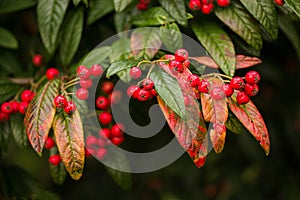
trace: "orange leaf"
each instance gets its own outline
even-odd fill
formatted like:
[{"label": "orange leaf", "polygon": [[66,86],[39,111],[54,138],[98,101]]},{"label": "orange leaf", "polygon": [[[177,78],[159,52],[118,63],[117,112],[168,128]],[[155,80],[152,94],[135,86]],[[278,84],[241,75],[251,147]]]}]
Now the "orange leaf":
[{"label": "orange leaf", "polygon": [[266,155],[268,155],[270,150],[270,143],[268,131],[264,121],[261,115],[256,107],[252,101],[246,104],[242,105],[238,104],[236,101],[236,93],[230,98],[228,98],[228,104],[230,109],[233,113],[245,127],[256,139],[256,140],[260,142],[260,146],[264,149]]}]

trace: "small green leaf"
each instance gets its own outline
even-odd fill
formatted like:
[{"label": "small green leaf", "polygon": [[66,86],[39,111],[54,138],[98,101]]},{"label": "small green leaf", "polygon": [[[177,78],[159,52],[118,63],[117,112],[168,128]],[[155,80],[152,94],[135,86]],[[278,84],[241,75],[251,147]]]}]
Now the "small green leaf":
[{"label": "small green leaf", "polygon": [[159,0],[159,2],[166,11],[177,21],[180,25],[185,26],[187,25],[187,17],[185,5],[185,2],[180,0],[179,1],[173,0],[174,1],[166,0]]},{"label": "small green leaf", "polygon": [[114,5],[116,12],[120,12],[124,10],[133,0],[113,0],[114,4]]},{"label": "small green leaf", "polygon": [[[67,173],[64,165],[63,162],[61,162],[56,166],[49,163],[50,171],[52,179],[55,184],[62,185],[64,182],[66,178]],[[57,154],[58,154],[58,152],[57,147],[54,147],[50,149],[50,156]]]},{"label": "small green leaf", "polygon": [[183,42],[182,35],[178,26],[176,23],[170,23],[160,27],[160,35],[163,42],[163,43],[167,49],[168,50],[172,52],[174,52],[178,49],[183,47]]},{"label": "small green leaf", "polygon": [[10,121],[12,133],[15,141],[18,146],[23,149],[27,147],[28,146],[28,142],[26,133],[24,123],[24,119],[23,115],[22,115],[18,113],[10,115]]},{"label": "small green leaf", "polygon": [[109,1],[105,0],[90,0],[88,16],[87,21],[88,25],[92,24],[93,23],[99,19],[103,16],[114,10],[114,5],[112,0]]},{"label": "small green leaf", "polygon": [[95,64],[98,64],[106,59],[111,53],[112,52],[112,48],[108,46],[102,46],[104,47],[100,47],[93,50],[88,54],[86,56],[83,60],[79,65],[84,65],[88,67],[90,67]]},{"label": "small green leaf", "polygon": [[10,123],[8,122],[1,122],[0,125],[0,147],[1,153],[4,151],[6,151],[9,143],[9,141],[11,134],[11,130]]},{"label": "small green leaf", "polygon": [[59,31],[61,25],[66,11],[69,3],[69,0],[39,0],[37,8],[37,17],[38,25],[43,43],[46,48],[48,52],[48,53],[53,54],[55,50],[57,43],[57,39]]},{"label": "small green leaf", "polygon": [[285,2],[298,16],[299,18],[300,16],[300,1],[298,0],[285,0]]},{"label": "small green leaf", "polygon": [[119,73],[121,71],[128,69],[137,65],[139,61],[133,60],[120,60],[122,61],[118,61],[111,64],[108,68],[106,73],[106,77],[109,78],[113,75]]},{"label": "small green leaf", "polygon": [[130,39],[128,38],[123,37],[116,41],[111,45],[112,51],[109,57],[111,62],[112,63],[121,60],[128,59],[129,55],[131,54],[130,43]]},{"label": "small green leaf", "polygon": [[150,77],[153,81],[155,85],[155,88],[157,92],[161,98],[170,109],[172,110],[182,118],[185,118],[186,114],[186,108],[184,102],[183,96],[180,85],[176,79],[172,77],[161,69],[160,67],[156,67],[152,72],[150,75]]},{"label": "small green leaf", "polygon": [[34,6],[38,3],[37,2],[36,0],[1,0],[0,3],[0,14],[9,13],[9,12],[13,12],[26,9]]},{"label": "small green leaf", "polygon": [[75,54],[79,46],[81,39],[82,34],[84,17],[84,13],[82,9],[78,9],[78,10],[70,15],[67,19],[65,26],[63,27],[62,34],[62,39],[60,45],[60,58],[63,66],[68,66],[74,57]]},{"label": "small green leaf", "polygon": [[7,79],[3,79],[1,80],[0,81],[0,104],[3,103],[3,102],[8,100],[16,94],[20,88],[20,86],[12,82]]},{"label": "small green leaf", "polygon": [[137,15],[132,19],[132,24],[138,26],[149,26],[162,25],[168,23],[175,22],[175,20],[161,7],[153,7],[149,9],[145,11],[144,11]]},{"label": "small green leaf", "polygon": [[243,126],[239,120],[230,112],[229,111],[228,120],[226,122],[226,128],[232,132],[233,133],[238,134],[242,133],[244,129]]},{"label": "small green leaf", "polygon": [[17,49],[18,47],[18,42],[14,35],[8,30],[1,27],[0,28],[0,46],[6,48],[13,49]]},{"label": "small green leaf", "polygon": [[218,7],[215,9],[215,13],[218,18],[222,21],[237,34],[242,38],[250,45],[259,51],[262,47],[262,38],[258,24],[247,11],[244,7],[237,2],[231,2],[230,6],[223,8]]},{"label": "small green leaf", "polygon": [[209,53],[215,61],[220,67],[224,72],[226,74],[230,76],[233,76],[235,72],[235,67],[236,63],[235,56],[235,51],[234,46],[230,38],[225,31],[215,24],[207,21],[203,22],[192,23],[192,28],[194,32],[198,39],[204,47]]}]

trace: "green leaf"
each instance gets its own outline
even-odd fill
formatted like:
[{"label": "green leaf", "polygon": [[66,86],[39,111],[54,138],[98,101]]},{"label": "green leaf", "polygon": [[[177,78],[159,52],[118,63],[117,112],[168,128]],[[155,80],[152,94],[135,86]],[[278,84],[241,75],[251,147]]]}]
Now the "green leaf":
[{"label": "green leaf", "polygon": [[114,4],[114,5],[116,12],[120,12],[124,10],[133,0],[113,0]]},{"label": "green leaf", "polygon": [[298,16],[299,18],[300,16],[300,1],[298,0],[285,0],[285,2]]},{"label": "green leaf", "polygon": [[78,10],[70,15],[67,19],[65,26],[63,27],[62,34],[62,39],[60,45],[60,58],[63,66],[68,66],[71,62],[79,46],[81,39],[82,34],[84,17],[84,13],[82,9],[78,9]]},{"label": "green leaf", "polygon": [[150,79],[152,79],[155,85],[155,88],[158,94],[168,107],[171,109],[182,118],[185,118],[186,114],[186,108],[184,102],[183,94],[182,93],[181,88],[177,80],[162,70],[160,67],[156,66],[156,68],[154,69],[150,75]]},{"label": "green leaf", "polygon": [[161,7],[153,7],[149,9],[145,11],[144,11],[137,15],[132,19],[132,24],[138,26],[149,26],[162,25],[168,23],[175,22],[175,20]]},{"label": "green leaf", "polygon": [[116,41],[111,45],[112,51],[109,57],[111,62],[112,63],[121,60],[128,59],[129,55],[131,54],[130,43],[130,39],[128,38],[123,37]]},{"label": "green leaf", "polygon": [[201,75],[199,76],[203,75],[204,72],[206,68],[205,65],[200,64],[200,63],[195,60],[191,59],[190,60],[189,58],[190,62],[189,70],[194,74]]},{"label": "green leaf", "polygon": [[10,51],[4,50],[0,50],[0,66],[2,71],[1,76],[4,77],[9,77],[6,75],[11,74],[16,76],[13,77],[24,76],[24,69],[21,63],[20,64],[20,59],[17,59],[17,56]]},{"label": "green leaf", "polygon": [[138,28],[140,29],[135,29],[132,33],[130,41],[130,46],[133,54],[135,58],[153,59],[151,58],[153,58],[160,48],[162,44],[162,42],[160,38],[160,32],[158,28]]},{"label": "green leaf", "polygon": [[88,25],[92,24],[93,23],[99,19],[103,16],[114,10],[114,5],[112,0],[109,1],[105,0],[90,0],[88,16],[87,21]]},{"label": "green leaf", "polygon": [[253,17],[259,21],[270,35],[273,40],[277,39],[278,33],[278,25],[277,14],[275,6],[273,0],[254,0],[250,1],[246,0],[241,0],[241,2],[245,7],[253,16]]},{"label": "green leaf", "polygon": [[82,117],[85,117],[89,112],[88,105],[87,101],[78,99],[79,98],[73,98],[73,100],[76,105],[77,109]]},{"label": "green leaf", "polygon": [[73,0],[73,4],[76,6],[78,6],[79,3],[82,2],[86,5],[87,8],[88,6],[88,0]]},{"label": "green leaf", "polygon": [[236,134],[238,134],[242,133],[244,129],[243,126],[237,118],[230,112],[229,111],[228,120],[226,122],[226,128],[232,132]]},{"label": "green leaf", "polygon": [[24,121],[26,129],[27,136],[34,150],[40,155],[41,155],[45,142],[48,136],[49,131],[50,131],[55,114],[56,110],[55,106],[53,102],[54,98],[59,94],[60,84],[61,84],[60,80],[56,79],[55,80],[49,81],[42,87],[39,90],[29,105],[27,109]]},{"label": "green leaf", "polygon": [[113,75],[118,73],[119,72],[133,67],[137,65],[139,61],[135,60],[120,60],[122,61],[118,61],[111,64],[108,68],[106,73],[106,77],[109,78]]},{"label": "green leaf", "polygon": [[187,17],[185,5],[185,1],[179,0],[172,0],[174,1],[166,0],[159,0],[159,2],[166,11],[181,25],[183,26],[187,26]]},{"label": "green leaf", "polygon": [[10,116],[10,121],[12,133],[15,141],[18,146],[23,149],[27,147],[28,145],[27,137],[24,124],[24,119],[23,115],[19,114],[20,113],[16,113],[11,115]]},{"label": "green leaf", "polygon": [[168,50],[172,52],[174,52],[178,49],[183,47],[183,42],[182,35],[178,26],[176,23],[170,23],[160,27],[160,35],[163,42],[163,43],[167,49]]},{"label": "green leaf", "polygon": [[[119,12],[121,13],[115,13],[114,16],[114,23],[116,31],[116,32],[120,34],[121,32],[129,30],[131,26],[130,22],[131,18],[131,13],[123,12]],[[127,32],[123,33],[126,34],[126,33]]]},{"label": "green leaf", "polygon": [[0,28],[0,46],[6,48],[13,49],[17,49],[18,47],[18,42],[14,35],[8,30],[1,27]]},{"label": "green leaf", "polygon": [[109,46],[104,46],[102,47],[101,47],[94,49],[88,54],[86,56],[80,64],[80,65],[84,65],[88,67],[90,67],[95,64],[98,64],[103,61],[111,54],[112,50],[113,49]]},{"label": "green leaf", "polygon": [[14,83],[7,79],[3,79],[1,80],[0,81],[0,104],[8,100],[16,94],[20,88],[20,86]]},{"label": "green leaf", "polygon": [[222,21],[237,34],[242,38],[250,45],[259,51],[262,47],[262,38],[258,24],[247,11],[243,6],[236,2],[231,2],[230,6],[223,8],[218,7],[215,9],[215,13],[218,18]]},{"label": "green leaf", "polygon": [[207,50],[214,60],[220,67],[224,72],[226,74],[230,76],[233,76],[235,72],[235,67],[236,63],[235,56],[235,51],[234,46],[230,38],[224,30],[223,30],[217,25],[213,23],[206,21],[202,21],[204,22],[200,22],[194,23],[192,24],[192,28],[194,32],[198,39],[204,47]]},{"label": "green leaf", "polygon": [[9,12],[13,12],[26,9],[35,6],[37,4],[37,0],[1,0],[0,3],[0,14],[9,13]]},{"label": "green leaf", "polygon": [[8,122],[1,122],[0,125],[0,147],[1,153],[4,151],[6,151],[9,143],[9,141],[11,134],[11,130],[10,123]]},{"label": "green leaf", "polygon": [[48,52],[48,53],[53,54],[55,50],[57,43],[57,39],[59,31],[61,25],[67,8],[69,3],[69,0],[39,0],[37,8],[37,17],[38,25],[43,43],[46,48]]},{"label": "green leaf", "polygon": [[[55,184],[62,185],[64,182],[66,178],[67,173],[64,165],[63,162],[61,162],[56,166],[49,163],[50,171],[52,179]],[[54,147],[50,149],[50,156],[57,154],[58,154],[58,151],[56,147]]]},{"label": "green leaf", "polygon": [[72,115],[68,115],[64,113],[58,114],[55,118],[53,125],[54,134],[59,152],[66,169],[70,175],[74,180],[79,180],[82,175],[84,166],[85,153],[84,142],[84,135],[82,122],[78,110],[76,110]]}]

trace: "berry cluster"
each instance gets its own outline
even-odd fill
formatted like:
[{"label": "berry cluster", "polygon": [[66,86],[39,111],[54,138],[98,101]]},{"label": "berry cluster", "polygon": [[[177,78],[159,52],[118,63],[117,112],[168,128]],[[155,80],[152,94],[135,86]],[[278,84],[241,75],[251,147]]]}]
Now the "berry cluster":
[{"label": "berry cluster", "polygon": [[137,5],[137,9],[143,11],[143,10],[147,10],[148,8],[148,4],[152,1],[150,0],[139,0],[138,4]]},{"label": "berry cluster", "polygon": [[[189,5],[190,9],[196,11],[201,10],[203,14],[210,14],[212,11],[214,7],[214,0],[190,0]],[[230,5],[230,0],[217,0],[217,5],[222,7],[226,7]]]},{"label": "berry cluster", "polygon": [[150,99],[154,96],[157,96],[157,93],[155,89],[154,88],[154,83],[150,78],[146,78],[142,81],[142,85],[140,87],[136,85],[132,85],[128,87],[127,91],[127,95],[130,97],[131,97],[140,101],[146,101]]},{"label": "berry cluster", "polygon": [[75,112],[76,108],[76,104],[71,100],[67,101],[66,97],[61,95],[54,97],[54,104],[56,108],[60,109],[64,109],[64,112],[67,114],[73,114]]}]

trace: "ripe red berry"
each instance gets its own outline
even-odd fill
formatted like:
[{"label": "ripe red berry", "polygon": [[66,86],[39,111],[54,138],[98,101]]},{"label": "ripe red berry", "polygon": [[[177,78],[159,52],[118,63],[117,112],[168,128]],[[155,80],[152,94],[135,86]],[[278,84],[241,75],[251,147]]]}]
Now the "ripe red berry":
[{"label": "ripe red berry", "polygon": [[183,65],[180,61],[176,60],[171,60],[169,64],[169,68],[174,72],[182,73],[184,70]]},{"label": "ripe red berry", "polygon": [[103,96],[99,96],[96,100],[96,107],[102,110],[106,110],[109,104],[109,102],[107,98]]},{"label": "ripe red berry", "polygon": [[191,86],[194,87],[198,87],[198,86],[200,82],[199,76],[195,74],[191,74],[188,78],[188,80]]},{"label": "ripe red berry", "polygon": [[9,114],[8,114],[1,112],[0,113],[0,122],[5,122],[9,120]]},{"label": "ripe red berry", "polygon": [[48,160],[49,162],[50,163],[55,166],[59,164],[61,162],[61,158],[59,154],[55,154],[55,155],[50,156]]},{"label": "ripe red berry", "polygon": [[201,10],[201,5],[202,7],[201,2],[200,0],[190,0],[189,4],[189,8],[192,10],[198,11],[196,10]]},{"label": "ripe red berry", "polygon": [[56,96],[54,100],[54,105],[58,108],[63,108],[67,105],[67,101],[65,97],[63,96]]},{"label": "ripe red berry", "polygon": [[120,128],[124,126],[121,124],[114,124],[111,128],[111,136],[114,137],[119,137],[123,136],[123,131],[121,130],[122,129]]},{"label": "ripe red berry", "polygon": [[77,76],[81,78],[82,79],[86,79],[90,78],[91,73],[90,69],[83,65],[79,66],[78,65],[77,72]]},{"label": "ripe red berry", "polygon": [[89,93],[87,89],[83,88],[78,88],[76,91],[76,97],[81,100],[87,100],[89,96]]},{"label": "ripe red berry", "polygon": [[99,76],[103,74],[103,70],[102,66],[98,64],[94,64],[94,66],[93,64],[90,70],[91,75],[95,76]]},{"label": "ripe red berry", "polygon": [[124,136],[119,136],[121,137],[113,137],[110,139],[113,144],[119,146],[124,140]]},{"label": "ripe red berry", "polygon": [[43,56],[39,54],[37,54],[33,56],[32,61],[33,65],[37,67],[40,67],[42,64],[43,60]]},{"label": "ripe red berry", "polygon": [[30,90],[24,90],[21,95],[21,100],[26,102],[30,102],[34,97],[34,92]]},{"label": "ripe red berry", "polygon": [[15,101],[11,101],[13,102],[10,102],[12,109],[14,113],[18,112],[18,110],[19,102]]},{"label": "ripe red berry", "polygon": [[132,85],[128,87],[127,92],[127,94],[130,98],[134,93],[135,91],[139,89],[140,88],[136,85]]},{"label": "ripe red berry", "polygon": [[214,0],[201,0],[203,4],[203,5],[207,5],[215,3],[214,2]]},{"label": "ripe red berry", "polygon": [[211,83],[204,79],[200,81],[198,88],[199,91],[203,93],[208,93],[208,90],[209,92],[211,85],[209,84]]},{"label": "ripe red berry", "polygon": [[250,71],[246,73],[245,78],[246,82],[250,84],[257,84],[260,80],[260,74],[256,71]]},{"label": "ripe red berry", "polygon": [[217,0],[217,4],[222,7],[226,7],[230,5],[230,0]]},{"label": "ripe red berry", "polygon": [[103,128],[99,130],[99,136],[103,138],[109,138],[111,134],[111,133],[110,129],[106,128]]},{"label": "ripe red berry", "polygon": [[142,3],[144,2],[139,2],[137,5],[137,9],[143,11],[148,9],[148,4]]},{"label": "ripe red berry", "polygon": [[143,81],[142,86],[143,84],[143,89],[147,90],[151,90],[154,86],[154,83],[151,79],[147,78]]},{"label": "ripe red berry", "polygon": [[188,53],[186,49],[180,48],[182,49],[178,49],[175,53],[174,56],[175,54],[175,60],[182,62],[183,62],[188,59]]},{"label": "ripe red berry", "polygon": [[275,3],[280,6],[283,6],[285,2],[283,1],[285,0],[274,0],[274,4]]},{"label": "ripe red berry", "polygon": [[106,112],[101,112],[103,113],[100,113],[98,117],[99,121],[102,125],[107,125],[112,122],[112,115],[110,113]]},{"label": "ripe red berry", "polygon": [[96,156],[99,160],[103,160],[107,154],[107,149],[103,148],[99,148],[96,152]]},{"label": "ripe red berry", "polygon": [[234,89],[241,90],[244,88],[245,84],[243,78],[236,76],[237,77],[233,77],[230,82],[230,87]]},{"label": "ripe red berry", "polygon": [[252,85],[248,83],[246,83],[244,89],[245,93],[250,96],[254,96],[259,92],[259,88],[257,84],[254,84]]},{"label": "ripe red berry", "polygon": [[10,103],[11,102],[4,102],[1,106],[1,112],[7,114],[9,114],[13,112],[13,109]]},{"label": "ripe red berry", "polygon": [[130,70],[130,77],[134,79],[137,79],[141,77],[142,73],[141,69],[140,68],[135,66],[136,67],[132,67]]},{"label": "ripe red berry", "polygon": [[224,96],[226,96],[224,91],[223,88],[219,87],[213,87],[210,92],[210,95],[212,99],[216,100],[220,100],[224,98],[226,97]]},{"label": "ripe red berry", "polygon": [[155,89],[154,88],[150,91],[152,96],[158,96],[158,95]]},{"label": "ripe red berry", "polygon": [[132,97],[135,99],[138,99],[139,93],[141,89],[138,87],[133,93]]},{"label": "ripe red berry", "polygon": [[93,80],[89,78],[87,79],[80,79],[80,82],[79,83],[81,87],[87,89],[91,87],[93,83],[92,81]]},{"label": "ripe red berry", "polygon": [[85,155],[86,157],[90,157],[92,154],[93,152],[94,154],[93,150],[86,148],[85,149]]},{"label": "ripe red berry", "polygon": [[58,77],[59,73],[59,71],[55,68],[49,68],[46,72],[46,76],[48,80],[53,80],[54,78]]},{"label": "ripe red berry", "polygon": [[73,114],[76,110],[76,104],[72,101],[68,101],[65,107],[64,108],[65,113],[69,114]]},{"label": "ripe red berry", "polygon": [[203,14],[210,14],[212,11],[214,7],[215,6],[211,3],[212,4],[205,4],[203,5],[201,11],[202,9]]},{"label": "ripe red berry", "polygon": [[26,113],[26,110],[28,106],[28,102],[20,102],[18,106],[18,109],[19,113],[24,114]]},{"label": "ripe red berry", "polygon": [[230,97],[233,93],[234,91],[230,86],[229,84],[224,84],[223,87],[223,89],[225,93],[226,97]]},{"label": "ripe red berry", "polygon": [[245,104],[249,102],[250,101],[250,97],[243,91],[239,91],[237,95],[236,100],[238,104]]},{"label": "ripe red berry", "polygon": [[55,146],[55,142],[52,137],[48,137],[45,142],[44,148],[45,147],[46,149],[50,149]]},{"label": "ripe red berry", "polygon": [[188,68],[190,65],[190,61],[191,60],[187,59],[182,63],[184,68]]},{"label": "ripe red berry", "polygon": [[102,87],[101,88],[104,93],[109,94],[113,91],[114,87],[114,84],[113,83],[109,81],[106,81],[102,83]]},{"label": "ripe red berry", "polygon": [[139,101],[147,101],[150,97],[150,92],[146,90],[142,89],[141,89],[138,91],[137,98]]}]

